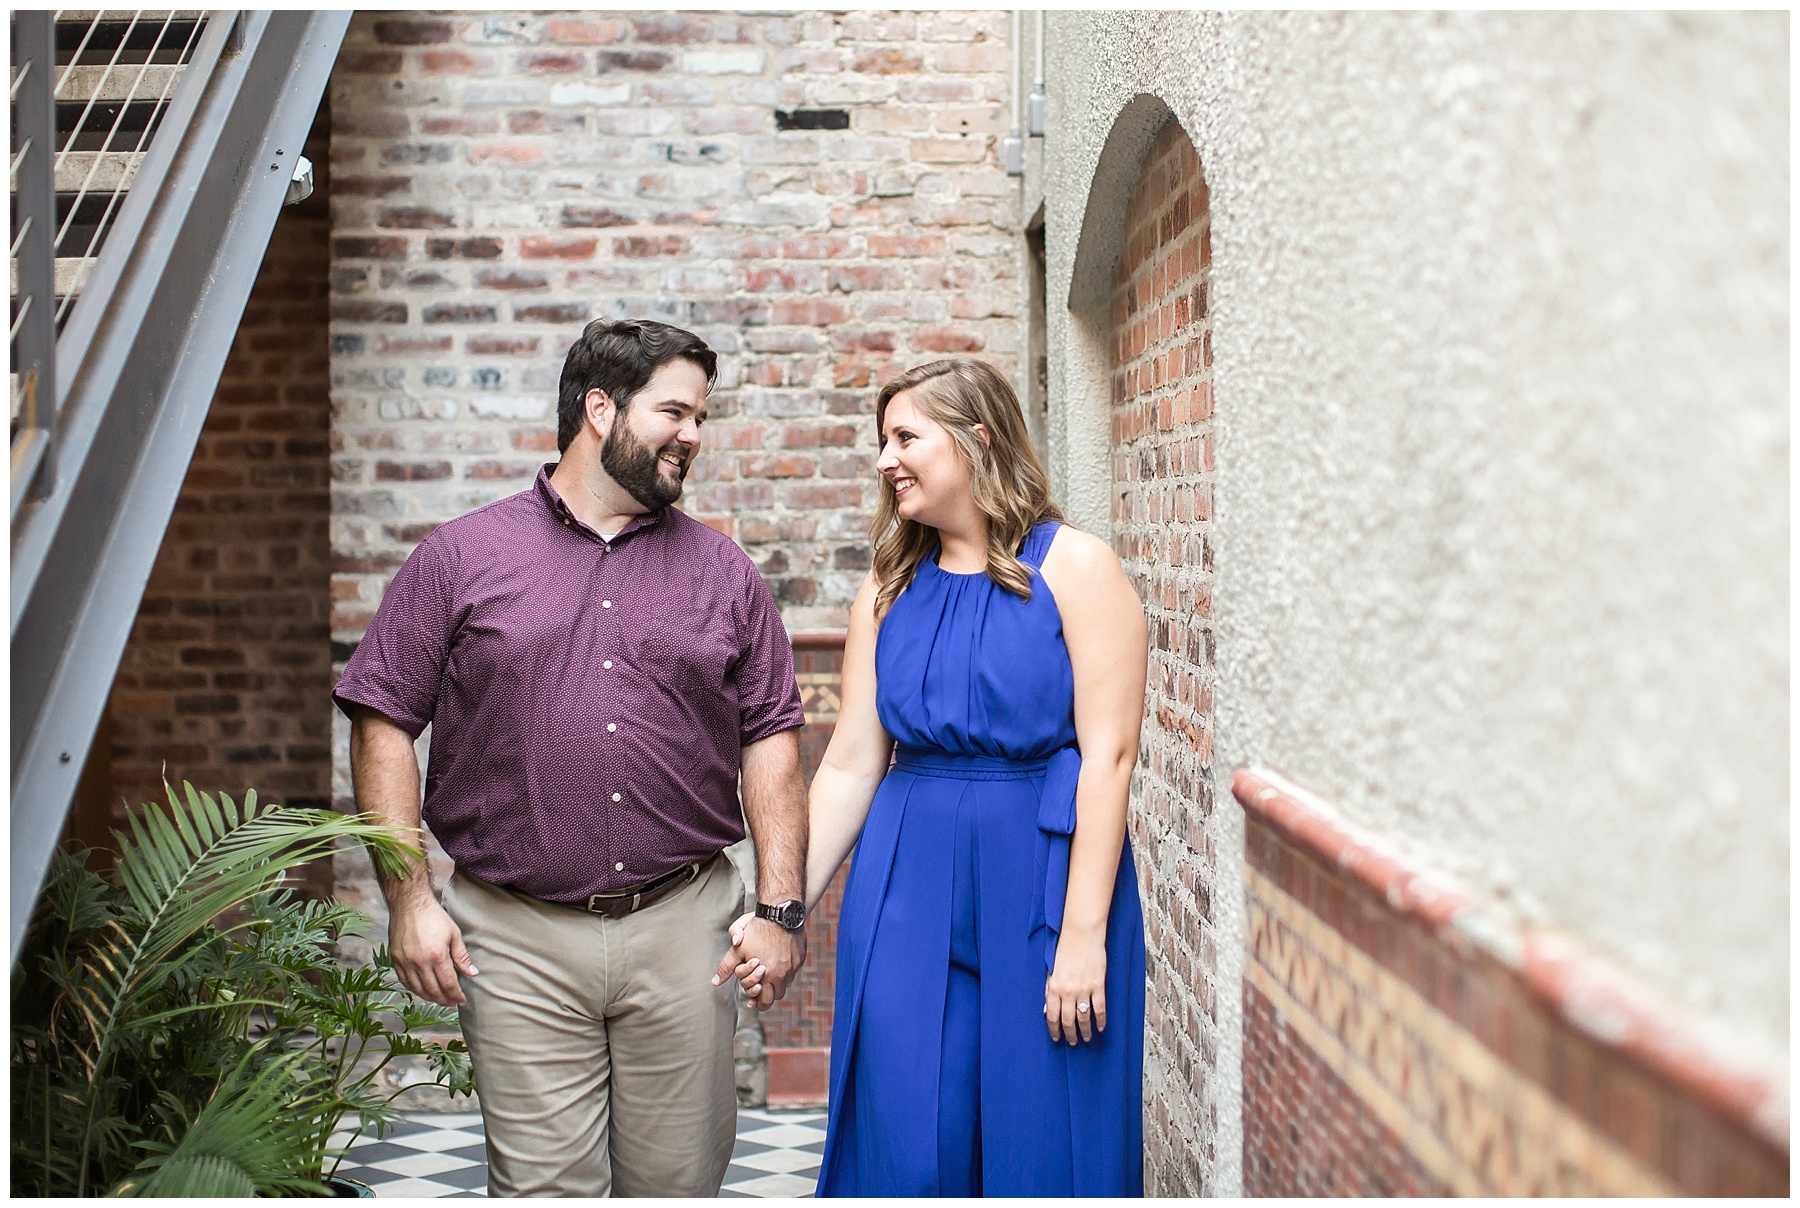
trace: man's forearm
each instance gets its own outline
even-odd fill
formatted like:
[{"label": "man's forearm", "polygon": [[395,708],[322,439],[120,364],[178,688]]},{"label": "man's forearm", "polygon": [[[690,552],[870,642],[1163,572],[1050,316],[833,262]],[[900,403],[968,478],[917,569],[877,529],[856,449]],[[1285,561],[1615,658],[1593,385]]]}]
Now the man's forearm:
[{"label": "man's forearm", "polygon": [[411,738],[397,725],[380,714],[364,708],[352,724],[350,760],[357,809],[397,832],[418,857],[403,876],[377,868],[377,875],[390,909],[409,904],[421,898],[434,899],[420,839],[420,776]]},{"label": "man's forearm", "polygon": [[807,798],[799,757],[797,730],[775,734],[743,749],[742,761],[742,793],[744,808],[756,851],[758,900],[772,904],[804,897],[807,844]]}]

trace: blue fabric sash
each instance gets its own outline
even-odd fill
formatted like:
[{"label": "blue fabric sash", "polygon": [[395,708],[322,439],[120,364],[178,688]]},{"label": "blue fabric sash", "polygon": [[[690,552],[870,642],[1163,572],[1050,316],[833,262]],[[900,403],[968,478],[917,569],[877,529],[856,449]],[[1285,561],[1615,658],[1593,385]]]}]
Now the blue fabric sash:
[{"label": "blue fabric sash", "polygon": [[1043,890],[1035,904],[1031,925],[1032,935],[1047,931],[1045,946],[1046,972],[1052,971],[1066,898],[1071,840],[1076,824],[1076,792],[1082,760],[1077,746],[1062,747],[1043,760],[1024,760],[956,754],[927,748],[901,747],[896,751],[895,768],[915,774],[969,780],[1023,779],[1043,775],[1044,784],[1037,820],[1038,832],[1036,877]]}]

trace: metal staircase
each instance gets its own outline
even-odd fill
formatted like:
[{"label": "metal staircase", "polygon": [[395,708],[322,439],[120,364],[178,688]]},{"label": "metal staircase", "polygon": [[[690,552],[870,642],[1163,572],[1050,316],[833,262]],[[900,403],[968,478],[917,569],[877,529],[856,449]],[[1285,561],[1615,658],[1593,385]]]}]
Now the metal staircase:
[{"label": "metal staircase", "polygon": [[12,116],[12,696],[12,951],[16,953],[227,355],[280,208],[310,191],[310,167],[300,153],[350,16],[349,12],[68,10],[13,13]]}]

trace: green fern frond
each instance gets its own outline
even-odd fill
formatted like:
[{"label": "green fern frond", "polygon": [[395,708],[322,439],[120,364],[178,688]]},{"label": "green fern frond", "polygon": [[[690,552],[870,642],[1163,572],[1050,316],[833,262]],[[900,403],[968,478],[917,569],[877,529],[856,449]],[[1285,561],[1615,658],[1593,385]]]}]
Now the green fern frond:
[{"label": "green fern frond", "polygon": [[152,1174],[130,1176],[109,1194],[115,1197],[169,1196],[250,1198],[257,1194],[256,1182],[242,1167],[227,1159],[211,1155],[199,1155],[170,1160]]},{"label": "green fern frond", "polygon": [[[267,889],[287,870],[332,850],[340,838],[361,840],[371,850],[404,859],[408,847],[381,826],[330,811],[259,806],[250,795],[242,811],[227,794],[216,800],[184,781],[185,808],[168,785],[169,814],[153,804],[129,819],[131,837],[114,832],[121,845],[117,865],[132,925],[116,928],[107,940],[89,950],[94,993],[77,1004],[91,1037],[80,1056],[92,1081],[104,1074],[147,994],[181,973],[196,949],[182,949],[220,913]],[[101,1118],[101,1097],[90,1087],[88,1099],[90,1125],[79,1137],[82,1163],[93,1153],[92,1122]],[[186,813],[204,817],[185,826],[176,821]]]},{"label": "green fern frond", "polygon": [[[189,1196],[283,1192],[305,1193],[321,1189],[313,1164],[316,1154],[313,1144],[320,1102],[316,1095],[296,1094],[294,1083],[301,1073],[303,1054],[288,1054],[257,1067],[267,1053],[257,1048],[246,1054],[172,1146],[159,1142],[143,1143],[151,1153],[115,1194],[146,1196]],[[225,1192],[210,1189],[222,1185],[219,1180],[242,1180],[231,1185],[249,1184],[250,1191]]]}]

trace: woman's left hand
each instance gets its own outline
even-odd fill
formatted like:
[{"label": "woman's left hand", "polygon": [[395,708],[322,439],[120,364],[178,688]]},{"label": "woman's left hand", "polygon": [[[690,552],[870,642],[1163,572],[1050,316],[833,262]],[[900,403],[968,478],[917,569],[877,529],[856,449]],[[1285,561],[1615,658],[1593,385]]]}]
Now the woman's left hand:
[{"label": "woman's left hand", "polygon": [[1053,1042],[1067,1041],[1071,1046],[1081,1042],[1091,1042],[1106,1026],[1105,976],[1106,958],[1103,932],[1089,936],[1065,932],[1059,937],[1053,970],[1046,983],[1045,1014],[1050,1037]]}]

